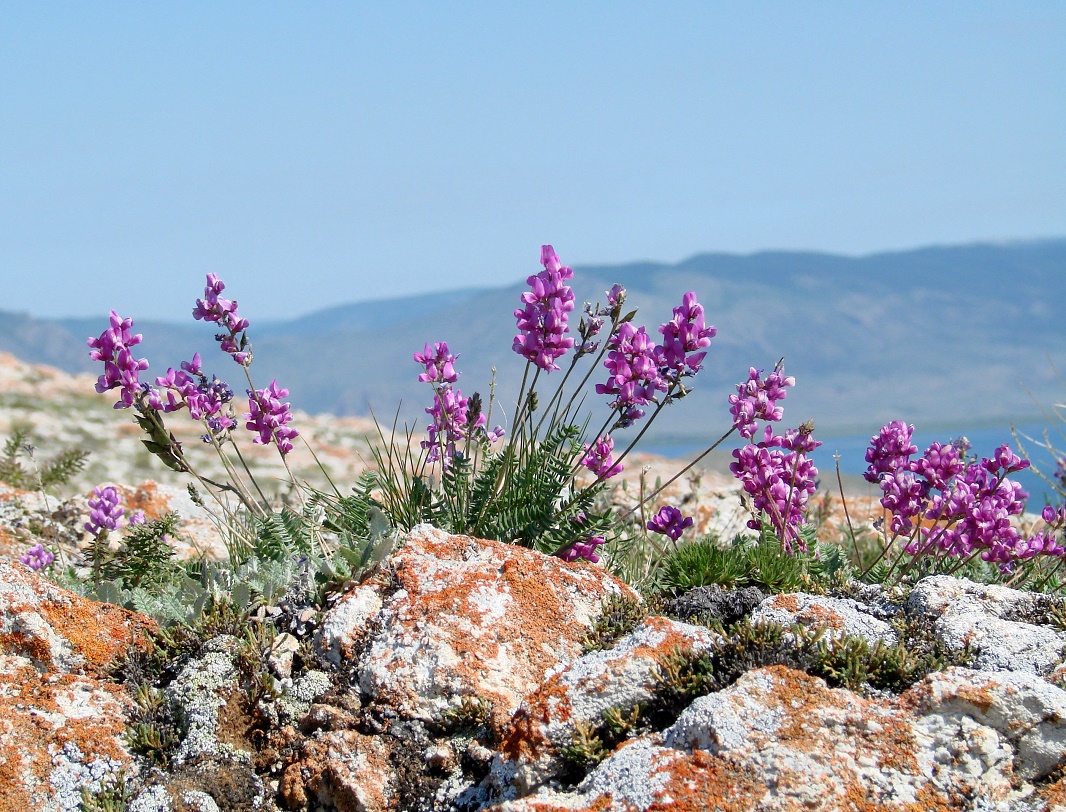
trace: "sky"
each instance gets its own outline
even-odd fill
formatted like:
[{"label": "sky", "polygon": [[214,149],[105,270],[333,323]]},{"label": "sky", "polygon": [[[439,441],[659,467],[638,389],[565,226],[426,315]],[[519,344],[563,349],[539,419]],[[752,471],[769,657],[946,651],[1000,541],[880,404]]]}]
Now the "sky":
[{"label": "sky", "polygon": [[0,3],[0,309],[44,317],[105,315],[110,308],[136,319],[186,320],[208,272],[220,275],[248,318],[277,320],[339,304],[467,287],[505,286],[537,271],[541,243],[552,243],[568,265],[654,260],[673,263],[700,252],[796,249],[858,254],[939,244],[1065,236],[1066,221],[1066,6],[1060,2],[744,2],[435,2]]}]

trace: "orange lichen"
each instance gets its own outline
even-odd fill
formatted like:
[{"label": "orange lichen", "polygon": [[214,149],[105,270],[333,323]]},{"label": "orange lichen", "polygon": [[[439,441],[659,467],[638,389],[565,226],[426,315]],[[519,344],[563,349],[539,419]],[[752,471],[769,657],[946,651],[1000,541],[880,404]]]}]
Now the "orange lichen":
[{"label": "orange lichen", "polygon": [[[0,719],[3,725],[0,738],[0,812],[23,812],[27,809],[38,808],[42,793],[50,793],[48,781],[53,755],[70,742],[83,754],[86,763],[99,759],[108,759],[128,766],[131,762],[129,754],[119,742],[125,728],[124,711],[131,703],[127,695],[116,685],[70,674],[43,674],[27,664],[0,674]],[[99,713],[87,718],[62,717],[63,707],[73,696],[89,694]],[[20,754],[24,760],[18,761],[14,757]]]},{"label": "orange lichen", "polygon": [[837,612],[820,605],[812,605],[797,614],[796,619],[799,623],[809,627],[819,626],[834,630],[842,630],[845,626],[843,619]]},{"label": "orange lichen", "polygon": [[777,609],[794,613],[799,611],[799,599],[797,595],[792,593],[778,594],[773,598],[769,605],[770,609]]}]

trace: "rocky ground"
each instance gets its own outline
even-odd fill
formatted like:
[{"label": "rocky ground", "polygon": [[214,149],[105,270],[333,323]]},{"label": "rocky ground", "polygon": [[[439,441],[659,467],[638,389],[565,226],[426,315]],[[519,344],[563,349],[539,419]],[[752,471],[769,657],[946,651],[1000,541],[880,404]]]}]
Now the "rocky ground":
[{"label": "rocky ground", "polygon": [[[906,597],[871,586],[857,599],[798,594],[765,595],[725,633],[680,620],[685,600],[661,614],[648,614],[628,586],[588,562],[567,563],[523,548],[448,534],[423,526],[414,530],[384,567],[313,613],[314,621],[286,632],[263,621],[181,645],[156,635],[150,619],[63,592],[20,564],[0,564],[0,810],[11,810],[402,810],[1003,810],[1053,812],[1066,809],[1066,619],[1061,600],[942,576],[925,579]],[[921,628],[948,656],[943,670],[915,671],[892,690],[852,683],[821,654],[805,660],[796,641],[815,628],[854,649],[858,638],[893,646],[903,630]],[[774,638],[768,619],[793,630]],[[712,595],[685,596],[705,607]]]},{"label": "rocky ground", "polygon": [[[248,617],[221,609],[202,619],[195,633],[65,591],[16,560],[36,542],[74,560],[87,541],[79,530],[93,484],[119,483],[125,504],[153,518],[176,509],[184,521],[174,538],[182,557],[226,554],[212,513],[194,503],[179,480],[136,449],[140,438],[92,387],[92,381],[0,358],[0,436],[20,420],[32,422],[39,462],[71,445],[89,446],[91,466],[63,492],[0,485],[0,812],[26,809],[149,812],[235,810],[542,810],[980,810],[984,812],[1066,812],[1066,605],[1063,599],[943,576],[928,577],[908,591],[850,582],[827,594],[705,587],[672,597],[644,598],[599,566],[419,526],[364,577],[320,598],[299,582]],[[746,520],[733,484],[712,471],[676,482],[668,497],[698,519],[699,530],[728,536]],[[298,415],[296,425],[322,447],[335,476],[351,483],[367,460],[372,425]],[[629,492],[673,474],[673,462],[631,459]],[[842,506],[831,500],[819,509],[824,532],[838,532]],[[865,524],[876,514],[870,500],[851,503],[852,522]]]}]

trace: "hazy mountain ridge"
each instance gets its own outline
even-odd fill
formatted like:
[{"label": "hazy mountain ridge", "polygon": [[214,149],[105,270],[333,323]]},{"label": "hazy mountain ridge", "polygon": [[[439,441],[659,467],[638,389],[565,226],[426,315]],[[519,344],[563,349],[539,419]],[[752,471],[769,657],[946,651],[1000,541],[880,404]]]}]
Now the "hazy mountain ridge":
[{"label": "hazy mountain ridge", "polygon": [[[1066,371],[1066,284],[1066,239],[929,248],[854,258],[807,252],[765,252],[751,255],[703,254],[673,265],[647,262],[575,268],[574,288],[578,299],[600,300],[613,282],[623,283],[649,330],[668,319],[685,291],[695,290],[718,334],[691,396],[664,414],[659,435],[718,435],[728,424],[726,397],[750,366],[769,367],[782,355],[798,383],[785,405],[789,425],[814,417],[821,430],[865,430],[889,419],[941,423],[1018,418],[1039,413],[1026,388],[1044,405],[1064,395],[1046,356]],[[508,405],[521,377],[522,362],[510,349],[515,330],[513,312],[532,268],[516,273],[516,283],[503,289],[466,290],[339,306],[289,321],[257,324],[252,312],[253,375],[259,386],[276,376],[290,391],[293,404],[307,411],[390,416],[401,399],[407,416],[419,415],[431,396],[410,356],[426,342],[445,340],[460,355],[461,389],[487,394],[491,366],[496,366],[499,402]],[[0,312],[0,348],[27,360],[71,371],[95,371],[83,342],[106,326],[106,319],[39,320],[25,315]],[[236,381],[229,360],[212,352],[212,331],[191,321],[181,325],[137,320],[136,329],[146,337],[140,347],[156,375],[200,350],[210,370]],[[189,295],[190,311],[199,289]]]}]

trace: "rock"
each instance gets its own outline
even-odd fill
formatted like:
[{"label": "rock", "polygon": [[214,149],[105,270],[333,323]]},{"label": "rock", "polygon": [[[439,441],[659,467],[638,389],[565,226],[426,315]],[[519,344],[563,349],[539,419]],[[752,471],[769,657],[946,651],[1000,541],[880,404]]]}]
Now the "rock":
[{"label": "rock", "polygon": [[[1010,743],[1016,754],[1014,766],[1015,774],[1026,780],[1041,779],[1066,763],[1066,692],[1030,674],[1014,672],[990,673],[955,667],[933,675],[909,692],[908,700],[916,702],[924,720],[936,718],[956,720],[962,717],[969,717],[979,724],[993,729]],[[931,727],[940,727],[939,721]]]},{"label": "rock", "polygon": [[337,665],[350,660],[356,653],[370,632],[370,623],[382,608],[382,598],[373,586],[357,586],[344,596],[324,617],[315,640],[317,648],[328,660]]},{"label": "rock", "polygon": [[895,630],[886,622],[873,616],[869,607],[853,599],[810,595],[803,593],[785,593],[766,598],[750,616],[751,622],[765,621],[774,622],[788,627],[797,624],[810,628],[824,627],[828,634],[838,636],[849,635],[862,637],[872,644],[879,640],[888,645],[893,645],[899,640]]},{"label": "rock", "polygon": [[695,588],[669,602],[667,612],[684,620],[702,617],[716,618],[725,626],[750,614],[767,596],[758,587],[746,587],[735,589],[726,589],[719,585],[715,584]]},{"label": "rock", "polygon": [[934,576],[920,580],[908,597],[905,607],[908,612],[922,616],[931,623],[937,640],[950,651],[962,651],[968,646],[976,650],[975,668],[988,671],[1017,671],[1045,676],[1062,665],[1066,646],[1066,633],[1040,624],[1049,607],[1062,604],[1063,598],[1025,592],[996,585],[984,585],[964,579],[945,576]]},{"label": "rock", "polygon": [[130,647],[145,644],[147,633],[157,627],[151,618],[108,604],[100,604],[62,589],[21,564],[0,561],[0,652],[27,657],[39,671],[102,676]]},{"label": "rock", "polygon": [[[626,584],[589,562],[569,563],[519,546],[449,534],[423,524],[408,533],[403,546],[391,559],[391,579],[358,588],[325,616],[322,647],[338,658],[351,648],[349,641],[362,640],[363,651],[354,667],[357,683],[368,700],[390,708],[402,717],[443,724],[448,711],[460,708],[464,697],[491,704],[491,722],[498,731],[505,724],[526,695],[581,654],[581,643],[609,593],[640,599]],[[372,588],[381,600],[380,610],[367,593]]]},{"label": "rock", "polygon": [[236,660],[238,641],[231,636],[221,636],[206,643],[202,653],[188,662],[164,691],[164,695],[182,731],[181,743],[173,757],[174,765],[181,766],[192,759],[230,757],[245,761],[251,760],[251,752],[234,746],[233,741],[220,742],[221,712],[229,702],[239,703]]},{"label": "rock", "polygon": [[[717,809],[732,812],[808,809],[836,812],[859,809],[900,810],[994,810],[1045,809],[1031,786],[1016,789],[1015,759],[1020,756],[1009,737],[954,705],[929,700],[960,680],[972,679],[985,686],[995,676],[957,669],[945,675],[935,674],[893,702],[875,702],[841,689],[828,689],[822,680],[779,666],[751,670],[728,689],[695,700],[673,725],[661,733],[642,736],[623,744],[572,791],[551,790],[499,805],[500,812],[546,810]],[[986,713],[1003,713],[999,726],[1024,725],[1032,720],[1021,703],[1008,700],[1009,691],[990,690]],[[1042,721],[1041,742],[1052,750],[1066,723],[1062,717]],[[1049,686],[1051,693],[1044,697],[1052,707],[1066,698],[1064,693]],[[1061,749],[1049,763],[1066,764],[1066,752]]]},{"label": "rock", "polygon": [[614,710],[625,714],[654,697],[663,662],[679,648],[698,651],[710,649],[717,637],[706,629],[658,617],[648,617],[638,629],[620,640],[611,650],[586,653],[528,695],[505,729],[500,750],[486,785],[502,797],[528,794],[566,769],[560,758],[560,748],[572,742],[577,727],[601,725],[604,712]]},{"label": "rock", "polygon": [[286,768],[279,783],[279,795],[289,809],[316,808],[336,809],[345,812],[385,812],[391,808],[395,790],[388,748],[382,737],[369,736],[350,730],[324,733],[306,742],[297,761]]},{"label": "rock", "polygon": [[146,644],[147,632],[156,625],[149,618],[112,606],[89,601],[55,586],[21,564],[0,563],[0,812],[80,810],[83,790],[96,794],[119,780],[119,776],[136,777],[138,768],[125,743],[126,715],[133,703],[123,688],[105,677],[132,649]]},{"label": "rock", "polygon": [[[730,648],[715,652],[715,679],[741,674],[724,689],[688,701],[690,687],[670,693],[687,676],[679,650],[711,651],[719,641],[710,629],[650,615],[608,650],[584,652],[584,641],[610,595],[638,596],[600,567],[419,526],[402,547],[319,617],[311,611],[297,635],[284,612],[262,612],[259,645],[224,636],[201,642],[156,673],[126,669],[160,688],[156,722],[177,735],[162,765],[130,753],[124,734],[134,706],[113,665],[142,645],[154,624],[147,618],[67,593],[20,564],[0,563],[0,812],[80,810],[83,790],[99,796],[123,779],[132,795],[129,812],[321,809],[342,812],[537,810],[744,810],[1066,812],[1066,691],[1049,681],[1064,670],[1061,634],[1049,625],[1059,600],[950,578],[925,579],[901,606],[871,588],[857,601],[796,594],[767,598],[752,615],[891,641],[887,619],[901,611],[949,643],[964,619],[969,629],[955,644],[972,646],[992,669],[952,668],[929,675],[900,695],[831,688],[822,680],[779,664],[743,671]],[[744,602],[712,591],[694,600],[735,612]],[[313,632],[318,660],[299,640]],[[611,751],[587,747],[599,735]]]}]

